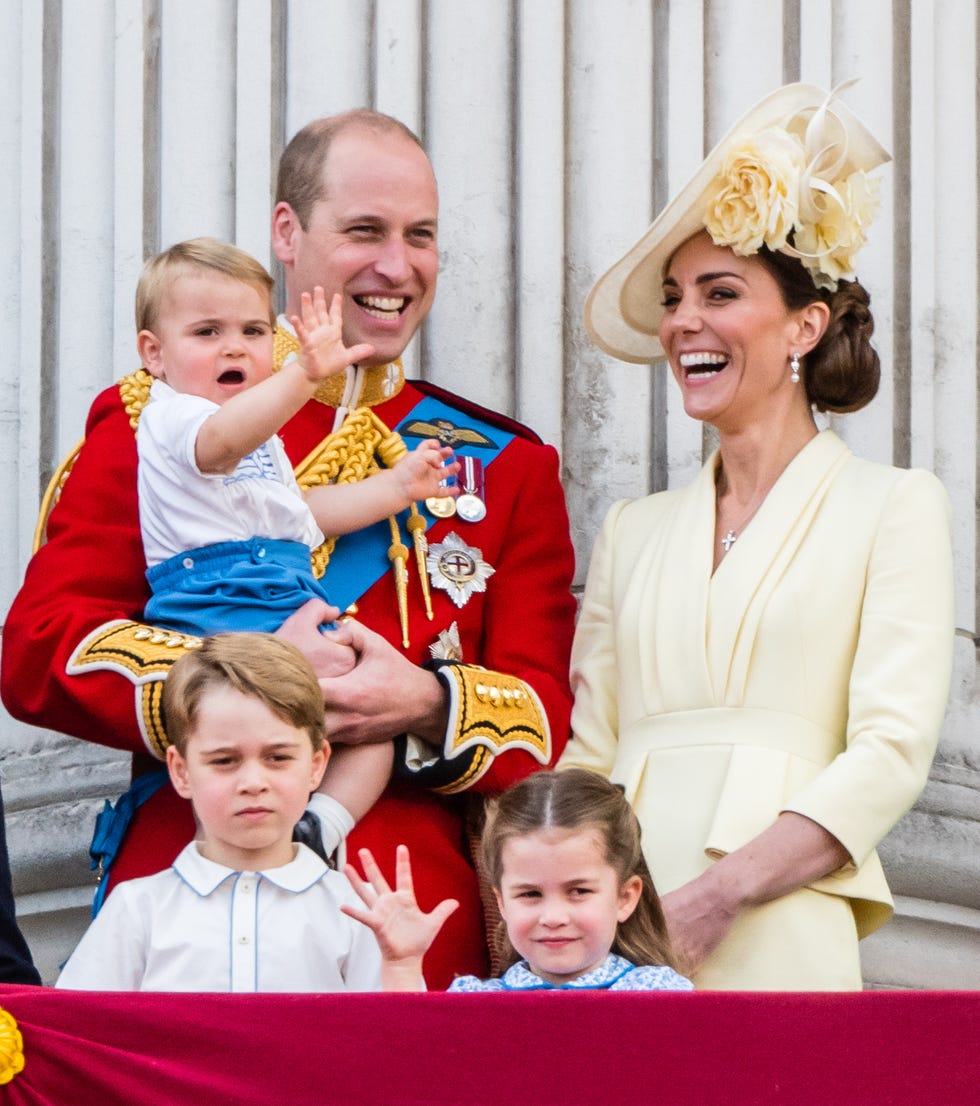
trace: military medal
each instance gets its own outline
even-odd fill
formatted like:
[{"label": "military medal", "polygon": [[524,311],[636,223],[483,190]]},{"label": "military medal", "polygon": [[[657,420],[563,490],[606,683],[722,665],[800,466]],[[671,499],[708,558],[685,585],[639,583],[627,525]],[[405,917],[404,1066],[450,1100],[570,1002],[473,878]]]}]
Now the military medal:
[{"label": "military medal", "polygon": [[434,644],[429,645],[429,651],[432,658],[452,661],[463,662],[463,653],[457,621],[453,621],[448,629],[441,630]]},{"label": "military medal", "polygon": [[[455,497],[449,496],[430,496],[425,501],[426,507],[432,515],[438,518],[448,518],[453,516],[457,510]],[[458,479],[455,475],[442,480],[440,485],[450,487],[456,485]],[[456,459],[452,454],[444,463],[445,464]]]},{"label": "military medal", "polygon": [[453,497],[430,497],[425,500],[426,507],[433,516],[440,518],[448,518],[453,516],[457,512],[456,501]]},{"label": "military medal", "polygon": [[487,515],[482,461],[473,457],[465,456],[460,458],[462,469],[459,475],[459,480],[462,492],[456,501],[456,511],[462,520],[473,523],[481,521]]},{"label": "military medal", "polygon": [[461,609],[475,592],[485,592],[487,580],[496,570],[482,559],[482,550],[466,545],[454,531],[448,534],[442,542],[430,545],[426,563],[432,586],[445,591],[456,606]]}]

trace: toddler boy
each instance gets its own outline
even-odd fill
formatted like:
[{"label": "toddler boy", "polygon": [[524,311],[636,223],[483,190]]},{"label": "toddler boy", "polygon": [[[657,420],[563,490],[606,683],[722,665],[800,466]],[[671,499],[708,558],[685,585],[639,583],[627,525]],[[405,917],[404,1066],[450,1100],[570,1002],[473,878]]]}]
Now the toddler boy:
[{"label": "toddler boy", "polygon": [[[201,237],[178,243],[145,264],[136,292],[137,345],[143,365],[154,381],[137,429],[139,519],[152,594],[143,614],[149,623],[201,637],[227,631],[273,631],[311,598],[330,601],[309,557],[328,535],[347,534],[386,518],[429,496],[456,494],[441,483],[459,469],[449,449],[430,439],[389,467],[355,484],[324,484],[301,492],[277,432],[327,380],[374,351],[370,345],[344,346],[339,294],[328,305],[321,287],[302,297],[300,315],[291,319],[301,346],[297,358],[273,373],[275,319],[271,300],[272,278],[256,259],[228,243]],[[323,855],[330,855],[385,789],[392,766],[391,742],[339,747],[321,791],[310,805],[319,822]]]}]

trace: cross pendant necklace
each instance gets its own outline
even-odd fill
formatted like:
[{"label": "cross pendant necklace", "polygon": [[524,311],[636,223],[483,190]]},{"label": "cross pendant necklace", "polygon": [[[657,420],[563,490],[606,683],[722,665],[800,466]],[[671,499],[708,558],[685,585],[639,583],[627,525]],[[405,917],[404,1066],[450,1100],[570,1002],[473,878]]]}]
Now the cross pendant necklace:
[{"label": "cross pendant necklace", "polygon": [[736,527],[729,527],[724,536],[720,539],[720,543],[723,547],[725,555],[729,552],[746,526],[750,523],[766,498],[764,494],[750,508],[749,512],[741,518]]}]

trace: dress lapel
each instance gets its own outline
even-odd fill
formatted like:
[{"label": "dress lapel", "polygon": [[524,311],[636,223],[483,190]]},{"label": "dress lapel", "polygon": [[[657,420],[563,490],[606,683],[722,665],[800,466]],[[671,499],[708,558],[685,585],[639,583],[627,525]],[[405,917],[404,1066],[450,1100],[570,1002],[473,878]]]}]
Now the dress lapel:
[{"label": "dress lapel", "polygon": [[[808,531],[834,479],[851,455],[847,446],[831,431],[825,430],[812,439],[784,470],[749,525],[719,566],[710,582],[708,606],[708,667],[716,690],[721,692],[718,704],[737,705],[742,702],[756,633],[768,599],[781,580]],[[716,453],[705,467],[711,471],[712,487],[718,459]]]},{"label": "dress lapel", "polygon": [[642,692],[647,713],[658,713],[698,708],[714,698],[706,660],[706,638],[714,517],[714,494],[713,471],[707,464],[691,484],[670,494],[670,508],[658,520],[654,532],[643,534],[643,548],[637,560],[621,610],[637,624],[626,640],[636,640],[638,648],[638,671],[649,674]]}]

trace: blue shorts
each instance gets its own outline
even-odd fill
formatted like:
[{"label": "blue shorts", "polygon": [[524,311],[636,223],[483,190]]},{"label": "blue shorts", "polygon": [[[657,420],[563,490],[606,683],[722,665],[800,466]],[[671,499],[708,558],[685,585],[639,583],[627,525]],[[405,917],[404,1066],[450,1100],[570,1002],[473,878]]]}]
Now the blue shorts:
[{"label": "blue shorts", "polygon": [[309,599],[317,598],[330,602],[325,589],[312,571],[309,547],[299,542],[257,538],[251,540],[219,543],[181,553],[148,569],[146,576],[153,593],[144,610],[145,621],[183,633],[201,636],[230,631],[272,632]]}]

